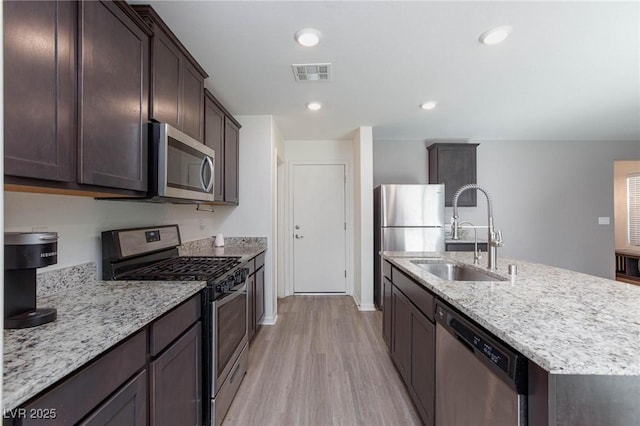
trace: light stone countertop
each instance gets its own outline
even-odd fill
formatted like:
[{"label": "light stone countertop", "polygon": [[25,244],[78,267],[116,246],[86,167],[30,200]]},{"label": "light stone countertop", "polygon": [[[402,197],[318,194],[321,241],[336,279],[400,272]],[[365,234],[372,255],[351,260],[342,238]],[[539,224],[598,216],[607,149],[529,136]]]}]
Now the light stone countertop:
[{"label": "light stone countertop", "polygon": [[[503,281],[473,282],[445,281],[427,272],[410,261],[418,259],[422,261],[446,261],[473,265],[473,253],[457,252],[425,253],[384,252],[385,258],[429,289],[437,296],[462,312],[551,374],[640,376],[640,286],[610,280],[554,267],[503,257],[498,258],[498,275],[508,279],[508,264],[517,264],[518,273],[514,280]],[[484,258],[479,268],[486,269],[486,262]]]},{"label": "light stone countertop", "polygon": [[183,243],[179,248],[179,254],[182,256],[241,256],[240,262],[244,262],[254,257],[267,250],[267,239],[262,237],[257,237],[253,238],[247,237],[225,237],[225,247],[213,247],[214,238],[209,238]]},{"label": "light stone countertop", "polygon": [[204,288],[206,283],[201,281],[156,282],[148,281],[88,281],[79,289],[75,288],[38,298],[38,307],[52,307],[57,309],[57,318],[54,322],[36,327],[17,330],[4,330],[3,410],[15,408],[125,339]]},{"label": "light stone countertop", "polygon": [[[95,264],[87,263],[44,273],[38,275],[38,307],[52,307],[57,309],[57,321],[36,327],[18,330],[4,330],[3,410],[15,408],[149,324],[154,320],[197,293],[206,286],[206,282],[190,281],[95,281]],[[213,237],[185,243],[179,247],[180,256],[240,256],[242,263],[267,250],[267,239],[262,237],[225,237],[225,247],[213,248]]]}]

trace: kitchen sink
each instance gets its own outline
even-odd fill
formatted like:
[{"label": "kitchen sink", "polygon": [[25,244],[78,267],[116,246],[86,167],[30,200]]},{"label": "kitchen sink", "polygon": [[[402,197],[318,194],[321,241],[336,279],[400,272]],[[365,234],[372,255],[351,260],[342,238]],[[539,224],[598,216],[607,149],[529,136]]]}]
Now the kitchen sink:
[{"label": "kitchen sink", "polygon": [[438,263],[419,261],[412,261],[415,265],[436,276],[442,279],[450,281],[506,281],[506,279],[494,274],[480,270],[471,266],[451,263]]}]

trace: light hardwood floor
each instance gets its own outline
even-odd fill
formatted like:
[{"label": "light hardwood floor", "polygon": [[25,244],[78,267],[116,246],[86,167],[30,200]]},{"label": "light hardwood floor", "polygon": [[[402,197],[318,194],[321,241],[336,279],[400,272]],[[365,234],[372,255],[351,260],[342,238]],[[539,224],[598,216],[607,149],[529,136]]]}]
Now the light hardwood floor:
[{"label": "light hardwood floor", "polygon": [[420,421],[409,397],[408,392],[393,365],[381,335],[382,312],[359,312],[350,296],[292,296],[278,301],[278,323],[273,326],[263,326],[250,346],[249,368],[224,422],[224,426],[239,425],[245,426],[272,425],[419,425]]}]

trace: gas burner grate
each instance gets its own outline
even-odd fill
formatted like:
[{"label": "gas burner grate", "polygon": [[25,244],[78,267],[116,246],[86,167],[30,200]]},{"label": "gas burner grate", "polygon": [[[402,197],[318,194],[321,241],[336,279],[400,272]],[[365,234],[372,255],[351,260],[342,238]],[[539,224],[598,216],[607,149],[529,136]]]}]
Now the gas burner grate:
[{"label": "gas burner grate", "polygon": [[178,257],[169,259],[127,272],[117,279],[134,280],[181,280],[185,281],[196,280],[215,280],[240,264],[239,257]]}]

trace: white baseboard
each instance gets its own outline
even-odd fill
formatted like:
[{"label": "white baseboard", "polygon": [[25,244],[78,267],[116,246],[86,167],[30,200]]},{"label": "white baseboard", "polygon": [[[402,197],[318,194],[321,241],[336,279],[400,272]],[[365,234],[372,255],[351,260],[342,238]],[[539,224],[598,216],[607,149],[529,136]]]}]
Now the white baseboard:
[{"label": "white baseboard", "polygon": [[354,300],[355,304],[359,307],[360,305],[360,301],[356,293],[355,292],[351,295]]},{"label": "white baseboard", "polygon": [[374,304],[363,304],[358,306],[359,311],[373,311],[377,310],[377,309]]},{"label": "white baseboard", "polygon": [[353,295],[352,293],[352,297],[357,306],[359,311],[375,311],[376,309],[375,305],[373,304],[362,304],[358,297],[355,291]]},{"label": "white baseboard", "polygon": [[269,317],[265,316],[261,322],[261,325],[275,325],[277,321],[277,313],[275,316],[271,316]]}]

